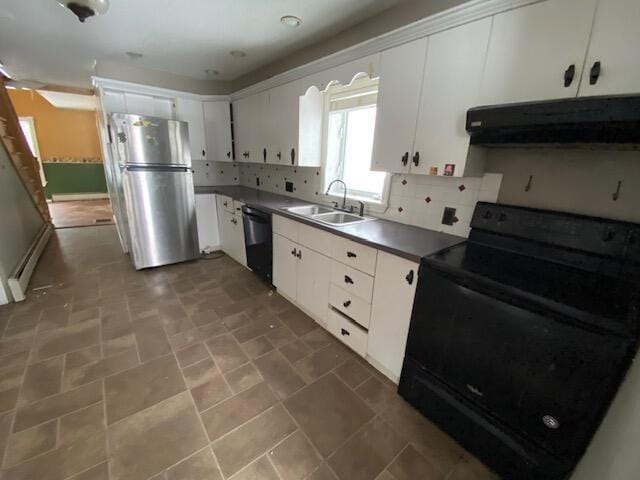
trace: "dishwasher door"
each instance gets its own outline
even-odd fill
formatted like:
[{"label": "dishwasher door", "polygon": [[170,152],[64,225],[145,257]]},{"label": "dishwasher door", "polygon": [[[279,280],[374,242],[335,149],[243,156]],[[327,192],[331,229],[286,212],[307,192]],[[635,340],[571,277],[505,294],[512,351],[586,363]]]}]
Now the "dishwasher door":
[{"label": "dishwasher door", "polygon": [[246,206],[242,207],[246,254],[247,260],[247,266],[258,275],[271,283],[272,279],[272,227],[271,214]]}]

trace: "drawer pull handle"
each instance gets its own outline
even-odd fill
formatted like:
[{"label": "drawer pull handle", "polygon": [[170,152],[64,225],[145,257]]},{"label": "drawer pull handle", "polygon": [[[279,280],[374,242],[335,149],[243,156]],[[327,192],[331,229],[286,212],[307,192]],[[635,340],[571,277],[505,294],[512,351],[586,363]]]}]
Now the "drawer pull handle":
[{"label": "drawer pull handle", "polygon": [[349,251],[347,251],[347,257],[350,258],[355,258],[358,256],[354,253]]},{"label": "drawer pull handle", "polygon": [[296,256],[297,252],[295,248],[291,251],[291,254],[294,256]]},{"label": "drawer pull handle", "polygon": [[410,271],[406,276],[405,278],[408,284],[411,285],[412,285],[414,278],[414,270],[410,270]]},{"label": "drawer pull handle", "polygon": [[349,336],[350,334],[346,329],[342,328],[341,330],[341,334],[344,336]]},{"label": "drawer pull handle", "polygon": [[345,275],[344,278],[345,283],[350,284],[354,284],[353,280],[347,275]]},{"label": "drawer pull handle", "polygon": [[228,205],[229,204],[225,201],[224,200],[223,204],[226,208]]},{"label": "drawer pull handle", "polygon": [[298,259],[301,259],[302,255],[302,251],[300,249],[297,253],[297,255],[296,255]]},{"label": "drawer pull handle", "polygon": [[343,306],[346,308],[347,308],[351,305],[351,301],[350,300],[346,300],[348,301],[343,302]]}]

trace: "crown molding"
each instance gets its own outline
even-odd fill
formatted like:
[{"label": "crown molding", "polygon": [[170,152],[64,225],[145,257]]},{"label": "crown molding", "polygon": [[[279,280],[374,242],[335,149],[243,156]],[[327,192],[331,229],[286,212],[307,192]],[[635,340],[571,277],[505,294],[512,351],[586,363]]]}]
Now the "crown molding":
[{"label": "crown molding", "polygon": [[287,71],[233,93],[229,96],[233,100],[255,94],[265,90],[309,76],[327,69],[407,43],[445,30],[516,8],[540,2],[545,0],[474,0],[425,18],[329,55]]},{"label": "crown molding", "polygon": [[222,101],[229,100],[229,95],[219,95],[197,94],[190,92],[176,90],[159,87],[96,76],[92,76],[92,83],[96,88],[100,88],[112,91],[116,91],[167,98],[176,98],[176,97],[201,101]]}]

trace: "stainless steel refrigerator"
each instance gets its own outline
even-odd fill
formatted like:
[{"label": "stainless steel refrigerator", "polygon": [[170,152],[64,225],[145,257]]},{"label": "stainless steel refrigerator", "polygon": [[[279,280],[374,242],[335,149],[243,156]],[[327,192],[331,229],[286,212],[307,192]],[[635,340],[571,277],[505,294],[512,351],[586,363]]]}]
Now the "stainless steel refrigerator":
[{"label": "stainless steel refrigerator", "polygon": [[136,270],[194,259],[198,256],[197,232],[194,191],[187,123],[178,121],[138,115],[114,113],[110,115],[108,128],[112,155],[105,166],[106,175],[118,230],[124,251],[130,253]]}]

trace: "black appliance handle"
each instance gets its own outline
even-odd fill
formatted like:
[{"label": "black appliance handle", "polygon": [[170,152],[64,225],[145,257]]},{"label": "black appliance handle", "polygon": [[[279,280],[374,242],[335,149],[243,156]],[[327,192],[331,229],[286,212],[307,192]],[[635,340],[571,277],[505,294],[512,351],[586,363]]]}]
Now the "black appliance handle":
[{"label": "black appliance handle", "polygon": [[407,275],[405,277],[406,280],[409,285],[412,285],[414,280],[414,271],[412,268]]},{"label": "black appliance handle", "polygon": [[165,172],[179,172],[177,173],[185,172],[189,172],[192,170],[188,167],[179,166],[159,165],[155,164],[153,165],[126,165],[124,170],[132,172],[145,171],[156,172],[160,171]]},{"label": "black appliance handle", "polygon": [[589,81],[590,85],[595,85],[597,82],[599,78],[601,71],[601,62],[599,61],[595,61],[590,70],[590,72]]},{"label": "black appliance handle", "polygon": [[346,275],[345,274],[344,279],[345,283],[350,284],[354,284],[354,282],[350,276]]},{"label": "black appliance handle", "polygon": [[567,68],[564,73],[564,88],[569,87],[572,83],[575,76],[575,64],[570,64]]}]

